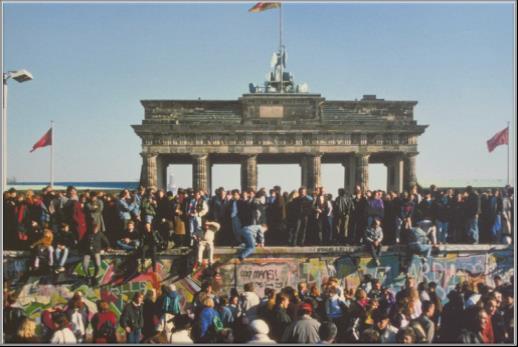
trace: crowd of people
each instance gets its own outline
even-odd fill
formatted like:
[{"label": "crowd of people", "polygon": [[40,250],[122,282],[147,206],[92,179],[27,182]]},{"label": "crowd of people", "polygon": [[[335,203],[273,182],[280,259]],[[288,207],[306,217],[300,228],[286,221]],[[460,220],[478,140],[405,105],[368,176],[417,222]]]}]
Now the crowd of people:
[{"label": "crowd of people", "polygon": [[197,267],[201,262],[204,251],[208,251],[211,266],[215,246],[241,246],[237,255],[241,260],[253,253],[256,247],[282,245],[300,246],[317,245],[365,245],[376,263],[380,262],[381,245],[404,244],[412,253],[429,256],[436,245],[449,243],[478,244],[510,244],[512,240],[513,210],[514,200],[512,187],[479,192],[468,186],[464,191],[440,190],[434,186],[419,192],[416,186],[403,193],[375,191],[362,191],[358,186],[352,194],[341,188],[335,198],[321,186],[309,193],[305,187],[289,193],[276,186],[268,191],[264,189],[243,191],[218,188],[213,196],[201,190],[180,189],[175,193],[142,187],[134,191],[122,190],[117,196],[103,192],[85,191],[80,193],[71,185],[65,192],[46,187],[39,194],[29,191],[22,194],[13,189],[4,193],[4,248],[14,250],[32,250],[34,254],[33,270],[39,270],[42,266],[58,273],[64,271],[70,251],[79,251],[83,256],[84,269],[87,274],[90,262],[94,262],[94,283],[101,260],[100,255],[104,250],[117,249],[137,253],[142,263],[149,257],[155,269],[157,252],[172,247],[197,247],[199,252]]},{"label": "crowd of people", "polygon": [[[82,191],[70,186],[63,192],[47,187],[38,194],[28,191],[22,194],[13,189],[4,193],[4,250],[31,250],[33,257],[30,270],[58,274],[65,271],[71,251],[82,256],[84,273],[96,287],[102,252],[114,249],[134,254],[143,272],[146,259],[151,259],[152,272],[156,270],[157,252],[173,247],[191,247],[196,257],[194,268],[214,264],[214,246],[235,246],[237,262],[247,257],[258,247],[277,245],[363,245],[379,266],[382,245],[403,244],[413,254],[429,257],[434,247],[444,243],[489,244],[511,244],[513,235],[513,189],[509,187],[480,192],[470,187],[461,192],[431,188],[422,192],[415,187],[403,193],[355,190],[352,195],[341,188],[335,198],[321,186],[309,193],[305,187],[287,194],[279,188],[240,191],[218,188],[213,196],[201,191],[179,189],[176,193],[142,187],[134,191],[123,190],[116,196],[104,192]],[[511,341],[514,327],[513,287],[496,276],[493,283],[463,282],[448,294],[448,302],[444,307],[435,290],[436,283],[417,283],[409,276],[404,290],[394,293],[366,275],[359,287],[349,288],[337,278],[331,278],[319,288],[314,284],[301,283],[297,289],[288,287],[276,292],[267,286],[263,298],[259,298],[250,282],[240,294],[235,288],[225,296],[215,296],[210,281],[205,282],[193,302],[180,309],[180,298],[174,284],[148,293],[136,293],[118,319],[105,301],[98,302],[97,313],[91,318],[80,291],[67,304],[42,311],[40,331],[16,304],[15,294],[4,292],[4,335],[6,341],[31,342],[78,343],[89,341],[102,343],[122,341],[117,329],[124,331],[124,342],[186,342],[320,343],[341,342],[423,343],[442,342],[487,343]],[[94,274],[88,271],[93,260]]]},{"label": "crowd of people", "polygon": [[180,306],[181,298],[174,284],[164,285],[159,291],[137,292],[125,305],[118,319],[108,302],[102,300],[97,303],[97,311],[92,317],[81,292],[76,292],[67,304],[46,309],[41,313],[39,330],[32,319],[26,317],[22,309],[13,306],[17,297],[8,293],[4,302],[4,338],[6,342],[27,343],[49,342],[58,344],[95,343],[225,343],[297,343],[312,344],[343,343],[454,343],[475,344],[512,343],[514,334],[514,302],[513,277],[506,283],[498,276],[493,277],[491,287],[487,282],[466,281],[459,284],[447,294],[448,301],[444,306],[436,290],[437,283],[417,282],[413,277],[407,277],[405,285],[397,294],[383,287],[379,280],[365,276],[358,287],[350,288],[338,279],[331,277],[319,287],[302,281],[297,288],[286,287],[277,292],[267,287],[262,298],[257,295],[253,283],[245,284],[241,293],[235,288],[223,295],[216,295],[210,282],[204,282],[192,302]]}]

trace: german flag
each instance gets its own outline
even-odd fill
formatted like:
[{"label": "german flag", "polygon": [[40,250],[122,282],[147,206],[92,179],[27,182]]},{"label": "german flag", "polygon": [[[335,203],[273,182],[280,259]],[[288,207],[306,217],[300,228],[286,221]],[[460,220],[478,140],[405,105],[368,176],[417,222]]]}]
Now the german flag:
[{"label": "german flag", "polygon": [[248,12],[256,13],[271,9],[278,8],[282,5],[281,4],[280,2],[259,2],[247,11],[250,11]]}]

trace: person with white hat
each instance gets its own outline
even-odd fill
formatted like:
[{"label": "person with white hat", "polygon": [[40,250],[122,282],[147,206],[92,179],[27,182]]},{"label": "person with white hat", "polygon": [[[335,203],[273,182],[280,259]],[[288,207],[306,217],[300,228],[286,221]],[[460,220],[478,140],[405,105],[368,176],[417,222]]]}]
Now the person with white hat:
[{"label": "person with white hat", "polygon": [[253,344],[272,344],[276,343],[275,341],[271,339],[268,335],[270,331],[269,327],[265,321],[261,319],[257,319],[253,321],[252,321],[250,325],[255,335],[252,338],[248,343]]}]

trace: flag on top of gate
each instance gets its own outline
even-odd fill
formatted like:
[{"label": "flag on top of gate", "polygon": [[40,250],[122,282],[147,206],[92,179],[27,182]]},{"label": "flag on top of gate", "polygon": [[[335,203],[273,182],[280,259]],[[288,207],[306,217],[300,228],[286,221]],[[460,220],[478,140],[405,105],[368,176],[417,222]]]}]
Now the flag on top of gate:
[{"label": "flag on top of gate", "polygon": [[33,147],[30,152],[32,152],[37,149],[43,147],[47,146],[52,145],[52,128],[50,128],[43,136],[43,137],[34,144]]},{"label": "flag on top of gate", "polygon": [[259,2],[247,11],[250,11],[248,12],[256,13],[271,9],[282,7],[280,2]]},{"label": "flag on top of gate", "polygon": [[503,130],[495,134],[492,138],[487,141],[487,145],[489,152],[492,152],[497,146],[505,144],[509,145],[509,127],[508,127]]}]

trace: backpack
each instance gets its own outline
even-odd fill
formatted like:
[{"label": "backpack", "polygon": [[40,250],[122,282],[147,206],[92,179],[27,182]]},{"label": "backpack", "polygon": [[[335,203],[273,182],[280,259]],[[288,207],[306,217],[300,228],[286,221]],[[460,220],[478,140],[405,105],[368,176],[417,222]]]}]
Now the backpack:
[{"label": "backpack", "polygon": [[99,328],[98,326],[97,332],[98,330],[98,334],[97,338],[104,338],[109,342],[111,338],[115,335],[115,328],[110,320],[105,320]]},{"label": "backpack", "polygon": [[213,327],[215,333],[220,333],[224,328],[224,326],[219,316],[220,315],[215,315],[213,319],[212,325],[212,329]]}]

